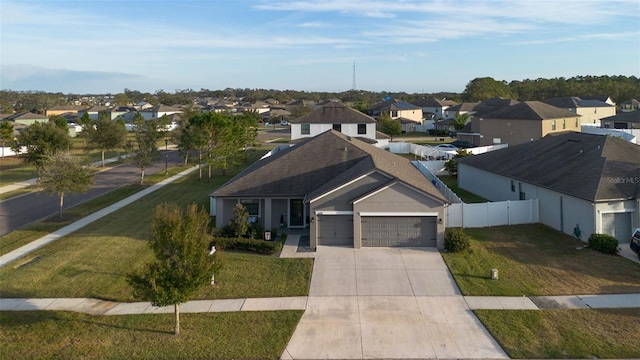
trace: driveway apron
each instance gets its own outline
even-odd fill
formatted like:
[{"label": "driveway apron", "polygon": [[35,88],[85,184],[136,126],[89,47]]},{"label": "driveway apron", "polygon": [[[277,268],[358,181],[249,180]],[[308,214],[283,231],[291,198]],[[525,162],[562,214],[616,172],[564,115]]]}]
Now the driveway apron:
[{"label": "driveway apron", "polygon": [[509,358],[468,307],[438,251],[432,248],[366,248],[360,249],[321,246],[317,249],[307,307],[281,359],[345,359],[476,358]]}]

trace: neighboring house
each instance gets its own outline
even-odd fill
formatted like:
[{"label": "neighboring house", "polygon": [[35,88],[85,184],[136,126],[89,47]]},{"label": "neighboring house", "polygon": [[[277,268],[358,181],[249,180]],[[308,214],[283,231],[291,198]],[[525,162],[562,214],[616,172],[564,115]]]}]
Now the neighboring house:
[{"label": "neighboring house", "polygon": [[471,114],[472,116],[475,112],[474,108],[480,103],[478,102],[465,102],[467,103],[462,103],[448,108],[444,110],[444,114],[443,119],[449,119],[454,118],[457,113],[461,115],[467,113]]},{"label": "neighboring house", "polygon": [[561,109],[545,103],[536,101],[526,101],[517,103],[486,114],[482,116],[472,116],[470,130],[461,131],[457,133],[458,140],[467,141],[478,146],[484,146],[500,144],[507,144],[511,146],[539,139],[550,133],[566,131],[581,131],[580,116],[567,110]]},{"label": "neighboring house", "polygon": [[423,117],[424,119],[437,120],[445,118],[445,111],[451,107],[459,104],[451,100],[430,98],[421,98],[409,102],[414,105],[422,108]]},{"label": "neighboring house", "polygon": [[640,100],[636,99],[631,99],[624,102],[620,103],[620,110],[624,112],[640,110]]},{"label": "neighboring house", "polygon": [[168,106],[160,104],[156,106],[142,110],[140,112],[144,119],[148,120],[156,118],[160,118],[165,115],[171,115],[179,113],[182,113],[182,110],[176,107]]},{"label": "neighboring house", "polygon": [[409,160],[333,130],[329,130],[315,137],[305,139],[296,145],[288,147],[258,161],[211,194],[211,215],[216,216],[216,227],[221,227],[229,223],[233,216],[233,208],[239,203],[244,204],[250,215],[267,230],[278,227],[309,229],[311,248],[321,245],[339,245],[357,248],[376,246],[430,246],[444,249],[445,209],[447,201],[431,182],[418,171]]},{"label": "neighboring house", "polygon": [[579,97],[583,100],[596,100],[601,101],[610,105],[615,106],[616,106],[616,104],[611,97],[607,96],[581,96],[583,97]]},{"label": "neighboring house", "polygon": [[543,101],[550,105],[573,112],[574,114],[581,115],[581,124],[584,125],[597,126],[600,122],[601,118],[612,116],[616,114],[616,107],[601,100],[576,97],[558,97],[549,99]]},{"label": "neighboring house", "polygon": [[640,110],[632,111],[622,112],[614,116],[607,117],[600,120],[600,125],[602,128],[615,129],[640,129]]},{"label": "neighboring house", "polygon": [[121,119],[126,122],[130,122],[138,111],[132,107],[121,106],[107,110],[108,115],[111,120],[116,120]]},{"label": "neighboring house", "polygon": [[378,120],[380,115],[385,114],[389,115],[393,119],[404,118],[415,122],[421,125],[422,119],[422,108],[412,104],[394,99],[390,99],[385,101],[379,102],[372,106],[367,110],[367,114]]},{"label": "neighboring house", "polygon": [[331,102],[319,107],[307,114],[290,121],[291,129],[291,141],[302,138],[313,137],[327,131],[332,129],[351,137],[366,138],[375,142],[376,140],[376,120],[369,116],[361,112],[346,106],[343,103]]},{"label": "neighboring house", "polygon": [[455,131],[455,127],[453,125],[454,120],[453,118],[449,118],[447,119],[441,120],[434,123],[434,127],[436,130],[443,131],[452,132],[450,131]]},{"label": "neighboring house", "polygon": [[102,106],[93,106],[91,107],[86,109],[82,109],[78,111],[78,118],[82,118],[83,117],[85,113],[87,113],[90,119],[95,121],[99,119],[100,113],[105,112],[109,112],[110,108]]},{"label": "neighboring house", "polygon": [[494,98],[488,99],[479,103],[473,107],[473,111],[471,115],[474,117],[481,117],[489,113],[508,107],[521,103],[519,101],[507,98],[495,97]]},{"label": "neighboring house", "polygon": [[78,114],[78,111],[84,109],[84,107],[83,106],[73,105],[61,105],[59,106],[55,106],[45,111],[45,116],[49,117],[51,116],[55,116],[62,115],[68,113],[76,115]]},{"label": "neighboring house", "polygon": [[143,101],[136,103],[134,106],[135,109],[139,111],[148,109],[153,107],[153,105],[147,102]]},{"label": "neighboring house", "polygon": [[574,132],[546,136],[542,139],[483,154],[458,159],[458,186],[492,201],[538,199],[540,222],[565,233],[572,234],[576,225],[581,229],[583,241],[593,233],[604,233],[616,237],[619,241],[627,242],[633,228],[640,227],[640,146],[615,137]]},{"label": "neighboring house", "polygon": [[0,120],[7,120],[15,124],[30,125],[37,122],[48,122],[49,119],[46,116],[29,112],[20,112],[11,114]]}]

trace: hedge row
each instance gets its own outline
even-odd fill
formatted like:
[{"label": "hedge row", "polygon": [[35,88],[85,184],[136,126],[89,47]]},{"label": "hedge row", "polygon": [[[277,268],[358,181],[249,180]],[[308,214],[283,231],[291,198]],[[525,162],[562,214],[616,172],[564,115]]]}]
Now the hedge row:
[{"label": "hedge row", "polygon": [[268,241],[256,239],[240,238],[233,238],[215,237],[212,243],[218,248],[229,250],[237,250],[254,252],[264,254],[273,254],[281,251],[282,247],[282,242],[276,241]]}]

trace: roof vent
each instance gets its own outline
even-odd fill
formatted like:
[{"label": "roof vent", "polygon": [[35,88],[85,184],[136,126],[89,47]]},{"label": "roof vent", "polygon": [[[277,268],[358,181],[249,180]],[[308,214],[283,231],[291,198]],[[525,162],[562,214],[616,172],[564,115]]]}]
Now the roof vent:
[{"label": "roof vent", "polygon": [[343,151],[347,152],[345,151],[348,151],[348,149],[349,148],[345,147],[344,146]]}]

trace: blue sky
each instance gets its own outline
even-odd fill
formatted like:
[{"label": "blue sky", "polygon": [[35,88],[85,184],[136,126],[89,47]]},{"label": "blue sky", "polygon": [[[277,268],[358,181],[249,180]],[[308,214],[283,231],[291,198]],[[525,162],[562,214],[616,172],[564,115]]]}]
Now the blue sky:
[{"label": "blue sky", "polygon": [[394,0],[296,0],[187,0],[183,1],[145,0],[22,1],[0,0],[0,89],[59,91],[66,93],[119,93],[125,88],[153,92],[158,90],[243,88],[288,89],[311,91],[344,91],[352,88],[354,60],[356,65],[356,88],[374,91],[437,92],[442,91],[462,92],[471,79],[487,76],[506,81],[584,75],[620,75],[640,77],[640,0],[621,1],[559,0],[496,1]]}]

